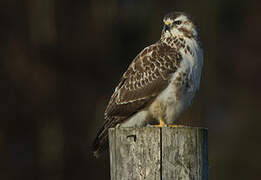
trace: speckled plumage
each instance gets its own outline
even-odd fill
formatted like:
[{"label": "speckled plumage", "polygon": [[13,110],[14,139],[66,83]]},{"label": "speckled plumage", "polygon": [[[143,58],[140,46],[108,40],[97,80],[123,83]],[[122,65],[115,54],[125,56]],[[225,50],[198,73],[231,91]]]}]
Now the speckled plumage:
[{"label": "speckled plumage", "polygon": [[108,128],[117,126],[128,127],[138,126],[142,127],[149,123],[154,119],[163,118],[166,124],[173,124],[177,118],[191,103],[196,91],[199,87],[201,73],[201,69],[203,64],[203,55],[198,38],[196,28],[189,16],[184,13],[178,12],[174,12],[166,15],[163,20],[165,24],[160,40],[141,51],[136,57],[123,75],[111,98],[105,111],[105,121],[103,125],[100,129],[93,145],[96,157],[108,146]]}]

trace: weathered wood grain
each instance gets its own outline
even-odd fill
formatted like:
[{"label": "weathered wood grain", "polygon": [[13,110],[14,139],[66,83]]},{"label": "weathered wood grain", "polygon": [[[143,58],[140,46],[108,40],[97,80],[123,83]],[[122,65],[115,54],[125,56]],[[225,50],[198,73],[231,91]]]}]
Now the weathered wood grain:
[{"label": "weathered wood grain", "polygon": [[207,145],[207,129],[202,128],[182,127],[169,127],[159,128],[146,127],[142,128],[113,128],[109,130],[110,152],[111,180],[188,180],[208,180],[208,168]]},{"label": "weathered wood grain", "polygon": [[111,173],[111,179],[116,180],[131,180],[139,179],[150,180],[154,180],[160,179],[160,128],[116,128],[109,130],[110,138],[110,143]]},{"label": "weathered wood grain", "polygon": [[183,128],[163,128],[162,131],[162,179],[165,180],[169,179],[186,180],[208,180],[207,148],[207,133],[206,129],[194,128],[187,127]]}]

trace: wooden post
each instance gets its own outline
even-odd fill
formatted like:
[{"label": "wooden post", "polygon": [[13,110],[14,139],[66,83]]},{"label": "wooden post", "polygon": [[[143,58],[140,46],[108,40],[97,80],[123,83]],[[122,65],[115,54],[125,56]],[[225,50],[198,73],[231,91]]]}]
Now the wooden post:
[{"label": "wooden post", "polygon": [[207,129],[203,128],[185,127],[167,127],[161,128],[146,127],[142,128],[113,128],[109,129],[110,160],[111,170],[111,180],[208,180],[208,163],[207,140]]}]

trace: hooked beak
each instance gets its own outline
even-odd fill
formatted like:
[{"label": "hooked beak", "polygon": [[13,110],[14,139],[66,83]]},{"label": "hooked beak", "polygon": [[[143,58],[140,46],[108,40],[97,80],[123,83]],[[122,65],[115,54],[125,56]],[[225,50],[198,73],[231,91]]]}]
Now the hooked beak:
[{"label": "hooked beak", "polygon": [[165,24],[163,28],[163,30],[164,32],[169,31],[170,31],[170,26],[166,24]]},{"label": "hooked beak", "polygon": [[164,21],[164,29],[163,27],[164,32],[169,31],[170,31],[170,27],[171,23],[169,20],[165,20],[167,21]]}]

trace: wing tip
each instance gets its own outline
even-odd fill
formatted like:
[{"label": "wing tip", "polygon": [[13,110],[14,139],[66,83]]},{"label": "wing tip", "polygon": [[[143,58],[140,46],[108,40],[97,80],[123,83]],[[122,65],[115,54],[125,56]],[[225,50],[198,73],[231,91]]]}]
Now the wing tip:
[{"label": "wing tip", "polygon": [[107,143],[109,142],[106,142],[102,144],[97,145],[99,146],[94,147],[93,151],[93,155],[95,158],[99,158],[107,148]]},{"label": "wing tip", "polygon": [[99,158],[104,151],[108,148],[108,135],[106,130],[105,132],[103,131],[104,132],[100,134],[99,132],[93,143],[92,147],[93,147],[92,149],[93,155],[95,158]]},{"label": "wing tip", "polygon": [[100,153],[97,149],[96,151],[93,151],[93,155],[95,158],[99,158],[101,155],[101,151]]},{"label": "wing tip", "polygon": [[110,127],[114,127],[114,119],[111,119],[106,117],[106,120],[103,125],[99,130],[96,137],[93,142],[92,147],[93,156],[97,158],[99,158],[102,154],[102,153],[108,149],[109,145],[108,130]]}]

